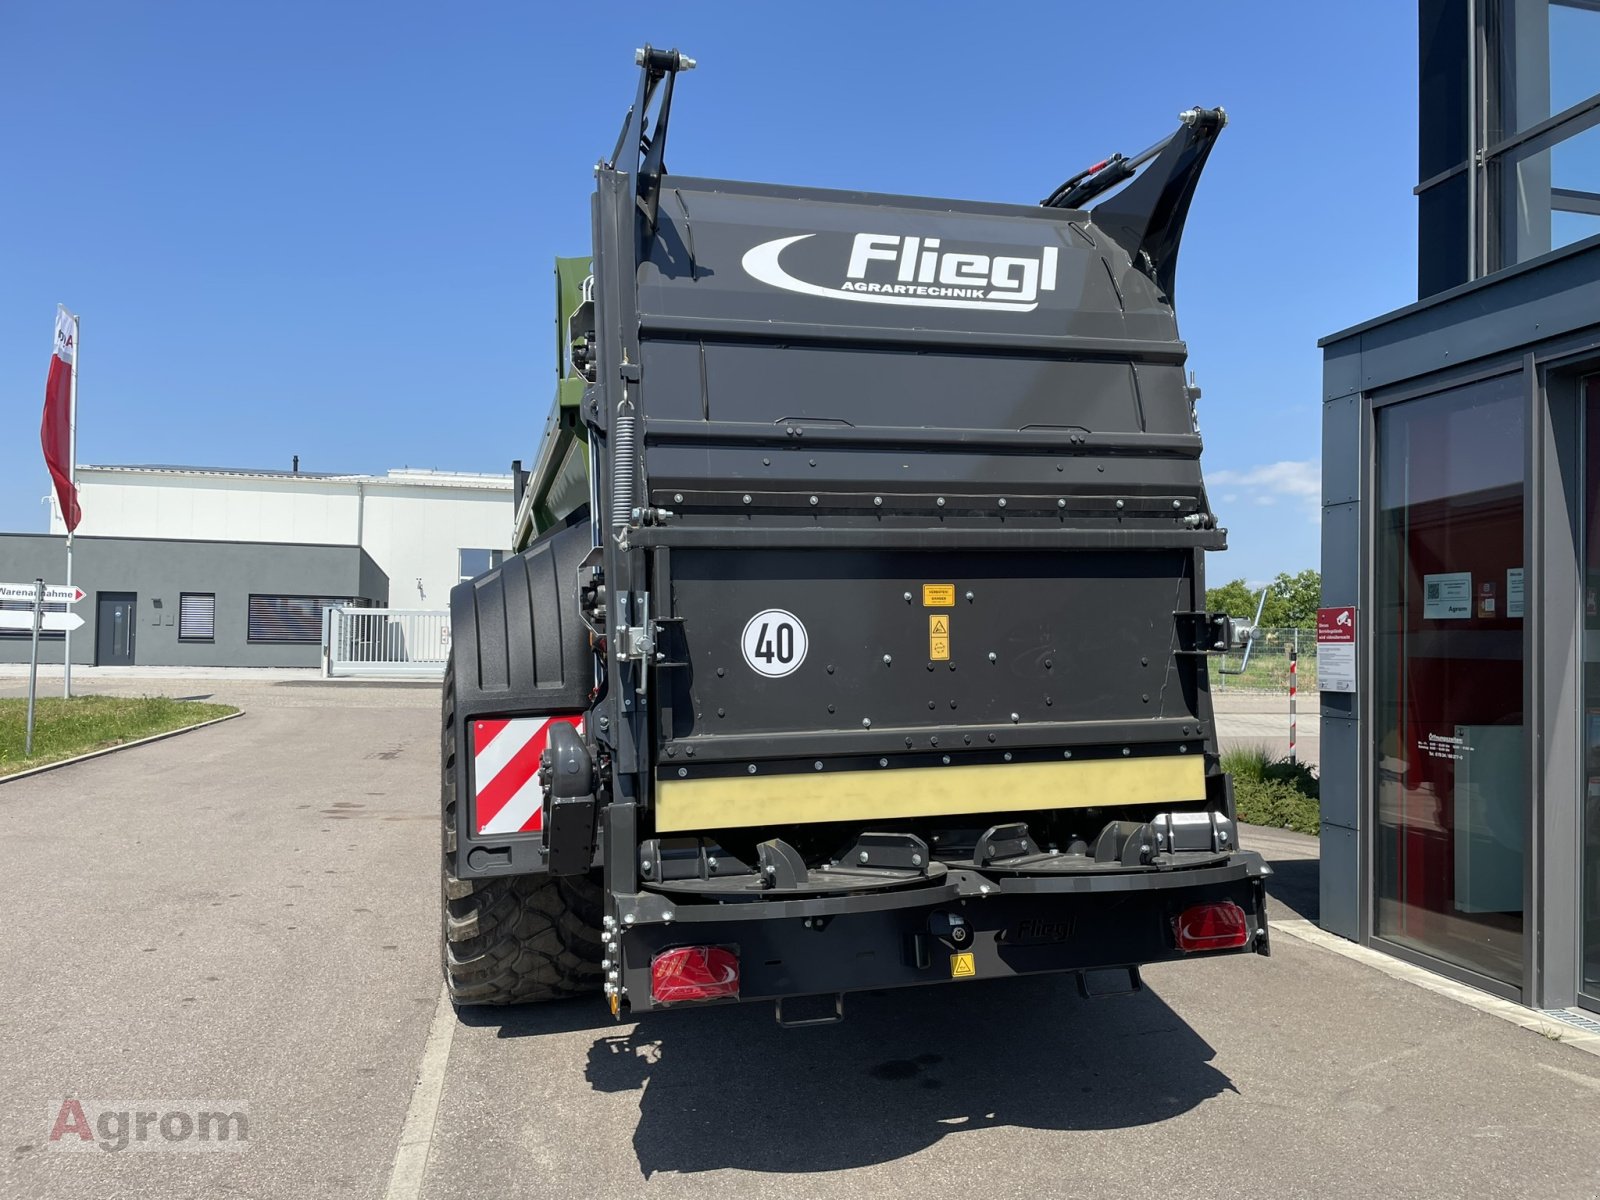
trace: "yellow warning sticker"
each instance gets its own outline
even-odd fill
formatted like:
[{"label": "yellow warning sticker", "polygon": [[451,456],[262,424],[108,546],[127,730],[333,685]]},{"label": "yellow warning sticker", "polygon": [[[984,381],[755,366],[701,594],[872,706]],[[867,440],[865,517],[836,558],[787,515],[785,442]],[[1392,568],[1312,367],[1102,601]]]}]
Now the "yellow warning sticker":
[{"label": "yellow warning sticker", "polygon": [[950,657],[950,616],[946,614],[929,614],[929,659],[936,661],[947,661]]},{"label": "yellow warning sticker", "polygon": [[924,584],[922,587],[923,607],[953,607],[955,603],[955,586],[951,584]]},{"label": "yellow warning sticker", "polygon": [[950,969],[952,978],[976,977],[975,959],[972,951],[954,953],[950,955]]}]

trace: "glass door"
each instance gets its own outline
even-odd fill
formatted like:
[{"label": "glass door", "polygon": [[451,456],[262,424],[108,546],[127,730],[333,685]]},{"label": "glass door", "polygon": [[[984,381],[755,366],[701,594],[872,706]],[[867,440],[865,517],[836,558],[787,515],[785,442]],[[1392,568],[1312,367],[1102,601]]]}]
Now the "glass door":
[{"label": "glass door", "polygon": [[1580,806],[1579,985],[1580,999],[1588,1007],[1600,1009],[1600,374],[1581,381],[1584,439],[1584,547],[1581,596],[1583,635],[1583,719],[1581,727],[1583,754]]},{"label": "glass door", "polygon": [[1377,500],[1374,575],[1374,934],[1383,940],[1520,990],[1524,973],[1524,883],[1529,803],[1523,710],[1525,401],[1520,376],[1488,381],[1377,410]]}]

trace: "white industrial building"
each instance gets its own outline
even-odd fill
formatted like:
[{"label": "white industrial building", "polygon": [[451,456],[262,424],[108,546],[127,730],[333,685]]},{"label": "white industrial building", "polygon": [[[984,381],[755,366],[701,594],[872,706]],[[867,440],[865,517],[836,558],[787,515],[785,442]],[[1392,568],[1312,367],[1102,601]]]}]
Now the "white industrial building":
[{"label": "white industrial building", "polygon": [[[70,640],[75,664],[312,667],[322,661],[327,610],[379,610],[370,617],[353,618],[345,652],[395,657],[441,669],[450,634],[444,616],[451,587],[498,564],[513,535],[513,476],[405,469],[378,475],[170,466],[79,466],[76,474],[83,516],[74,536],[73,581],[87,594],[76,610],[86,623]],[[63,582],[65,529],[58,511],[52,511],[50,533],[0,533],[0,579]],[[0,629],[0,662],[27,661],[30,650],[26,632]],[[42,635],[41,662],[58,664],[67,645],[59,632]]]},{"label": "white industrial building", "polygon": [[[388,578],[390,607],[445,609],[453,585],[490,567],[509,543],[513,516],[512,476],[402,468],[378,475],[169,466],[78,466],[77,475],[83,517],[76,536],[199,541],[353,546],[365,550]],[[66,529],[52,503],[51,534],[64,535]]]}]

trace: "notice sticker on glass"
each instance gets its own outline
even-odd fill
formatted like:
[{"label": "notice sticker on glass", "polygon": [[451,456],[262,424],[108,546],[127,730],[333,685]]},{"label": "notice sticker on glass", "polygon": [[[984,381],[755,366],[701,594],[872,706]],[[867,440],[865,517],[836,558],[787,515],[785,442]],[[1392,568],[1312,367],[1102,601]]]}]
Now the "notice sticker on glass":
[{"label": "notice sticker on glass", "polygon": [[1524,614],[1524,568],[1513,568],[1506,571],[1506,606],[1505,615],[1509,618],[1522,618]]},{"label": "notice sticker on glass", "polygon": [[1470,619],[1473,614],[1472,576],[1469,572],[1424,575],[1424,619],[1434,620],[1457,619]]}]

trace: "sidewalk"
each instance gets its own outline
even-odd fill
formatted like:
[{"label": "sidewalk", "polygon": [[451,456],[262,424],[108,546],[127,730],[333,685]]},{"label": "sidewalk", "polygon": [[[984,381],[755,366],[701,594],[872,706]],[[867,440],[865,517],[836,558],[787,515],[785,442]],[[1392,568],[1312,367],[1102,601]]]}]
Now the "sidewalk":
[{"label": "sidewalk", "polygon": [[1499,998],[1322,930],[1319,925],[1319,840],[1313,837],[1286,830],[1240,825],[1240,847],[1261,853],[1275,872],[1269,882],[1269,919],[1274,931],[1342,957],[1368,968],[1553,1040],[1600,1057],[1600,1035],[1591,1031],[1592,1015],[1568,1010],[1539,1011]]}]

